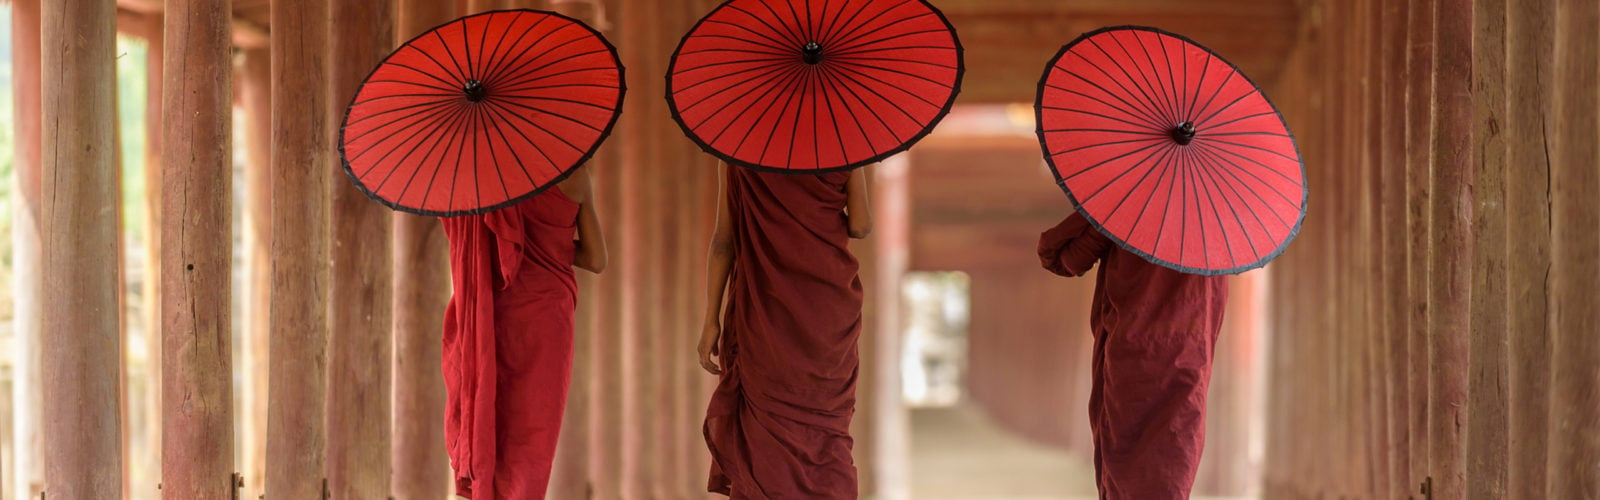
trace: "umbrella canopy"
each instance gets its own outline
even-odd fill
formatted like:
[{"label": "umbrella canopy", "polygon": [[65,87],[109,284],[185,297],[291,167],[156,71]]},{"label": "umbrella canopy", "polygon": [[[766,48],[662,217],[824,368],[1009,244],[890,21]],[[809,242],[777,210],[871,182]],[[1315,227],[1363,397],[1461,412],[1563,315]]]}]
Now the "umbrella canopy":
[{"label": "umbrella canopy", "polygon": [[873,163],[905,150],[929,133],[955,102],[964,70],[962,50],[954,30],[942,14],[924,0],[729,0],[706,16],[682,40],[670,63],[667,97],[674,116],[687,135],[706,151],[730,163],[761,170],[795,173],[818,173],[846,170]]},{"label": "umbrella canopy", "polygon": [[1215,53],[1180,35],[1145,27],[1112,27],[1091,32],[1066,45],[1050,63],[1041,79],[1036,106],[1038,134],[1045,156],[1059,183],[1079,212],[1120,246],[1157,264],[1188,273],[1207,275],[1233,274],[1260,267],[1281,254],[1300,229],[1308,196],[1302,162],[1293,138],[1276,109],[1245,75]]},{"label": "umbrella canopy", "polygon": [[593,154],[615,125],[624,95],[624,72],[613,46],[596,31],[578,21],[555,13],[529,10],[510,10],[478,14],[446,23],[407,42],[370,73],[347,109],[339,140],[345,171],[362,191],[393,209],[424,215],[449,216],[483,213],[514,204],[560,182]]}]

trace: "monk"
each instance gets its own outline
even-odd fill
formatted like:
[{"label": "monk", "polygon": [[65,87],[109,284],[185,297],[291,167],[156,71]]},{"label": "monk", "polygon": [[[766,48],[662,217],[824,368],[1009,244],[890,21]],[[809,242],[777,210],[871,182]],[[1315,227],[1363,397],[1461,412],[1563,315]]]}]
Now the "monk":
[{"label": "monk", "polygon": [[720,378],[709,404],[703,430],[712,458],[708,491],[730,496],[734,500],[821,499],[857,499],[858,493],[849,427],[854,410],[863,291],[857,275],[858,263],[847,246],[850,238],[865,238],[871,229],[867,186],[862,170],[818,175],[764,173],[740,167],[724,167],[720,179],[717,222],[708,257],[708,304],[698,350],[701,367]]},{"label": "monk", "polygon": [[598,274],[606,267],[606,248],[594,205],[588,169],[580,166],[567,181],[515,205],[481,215],[442,218],[450,249],[454,293],[446,312],[443,334],[443,372],[447,392],[445,434],[458,496],[483,500],[544,498],[546,491],[571,376],[576,288],[574,266]]},{"label": "monk", "polygon": [[1094,461],[1101,499],[1188,499],[1204,445],[1206,401],[1211,365],[1227,298],[1226,278],[1186,274],[1152,263],[1117,246],[1077,213],[1041,235],[1038,251],[1043,267],[1059,276],[1078,277],[1100,264],[1090,321],[1095,340],[1092,361],[1092,388],[1089,406],[1091,428],[1095,444]]}]

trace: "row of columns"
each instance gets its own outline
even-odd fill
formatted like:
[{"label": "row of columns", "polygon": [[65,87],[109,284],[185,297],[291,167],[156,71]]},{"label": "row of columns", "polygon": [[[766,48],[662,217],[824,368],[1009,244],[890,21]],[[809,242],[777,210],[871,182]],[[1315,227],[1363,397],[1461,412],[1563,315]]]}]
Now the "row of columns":
[{"label": "row of columns", "polygon": [[1299,43],[1274,95],[1299,138],[1313,198],[1299,241],[1271,268],[1272,326],[1266,491],[1273,498],[1361,497],[1384,498],[1579,498],[1600,494],[1600,394],[1600,336],[1600,300],[1591,292],[1600,275],[1600,141],[1600,32],[1600,7],[1583,0],[1416,0],[1402,1],[1308,2]]},{"label": "row of columns", "polygon": [[[162,229],[151,241],[151,322],[160,332],[159,419],[149,438],[160,447],[160,493],[169,498],[271,497],[296,498],[439,498],[451,488],[443,447],[439,328],[449,289],[446,247],[437,220],[390,213],[344,183],[333,148],[342,109],[369,68],[400,42],[469,10],[546,6],[604,29],[621,51],[631,95],[615,135],[590,164],[615,264],[604,276],[582,276],[573,388],[551,491],[551,498],[702,498],[707,464],[699,423],[714,379],[700,372],[693,356],[704,286],[703,248],[715,219],[716,163],[681,137],[662,100],[667,48],[715,3],[670,6],[651,1],[389,2],[273,0],[270,47],[243,50],[235,74],[229,43],[229,3],[171,0],[151,39],[153,91],[163,104],[148,120],[155,153],[147,161],[153,225]],[[44,472],[19,467],[27,497],[106,498],[123,496],[125,473],[119,422],[118,225],[112,94],[115,3],[108,0],[49,1],[41,16],[28,14],[38,0],[18,0],[15,25],[23,42],[30,27],[43,27],[42,50],[18,42],[18,75],[41,74],[46,93],[19,80],[19,163],[25,200],[40,201],[28,174],[43,171],[44,204],[42,212],[43,276],[22,283],[44,283],[42,328],[20,328],[25,347],[54,331],[41,360],[45,393],[42,421],[44,442],[18,455],[44,458]],[[232,150],[247,150],[243,204],[248,283],[239,358],[234,358],[231,312]],[[234,98],[246,114],[244,145],[231,143]],[[41,101],[46,129],[26,124]],[[133,484],[135,496],[152,495],[154,484]],[[29,142],[43,144],[44,164]],[[238,395],[231,380],[242,372]]]}]

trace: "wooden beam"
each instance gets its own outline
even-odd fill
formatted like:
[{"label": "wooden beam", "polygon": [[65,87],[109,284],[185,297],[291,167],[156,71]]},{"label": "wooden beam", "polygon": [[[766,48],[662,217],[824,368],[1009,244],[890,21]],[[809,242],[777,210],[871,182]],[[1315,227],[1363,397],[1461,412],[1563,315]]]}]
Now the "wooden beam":
[{"label": "wooden beam", "polygon": [[44,136],[42,190],[51,195],[42,200],[43,295],[43,331],[52,333],[43,347],[44,433],[45,492],[53,498],[113,498],[122,496],[121,432],[118,423],[120,338],[118,302],[118,193],[114,145],[115,108],[114,104],[115,6],[110,0],[53,0],[44,4],[42,29],[43,115]]},{"label": "wooden beam", "polygon": [[162,330],[163,372],[162,493],[165,498],[224,499],[234,497],[231,476],[234,467],[231,298],[232,243],[232,69],[228,31],[228,0],[173,0],[167,4],[164,40],[171,40],[163,52],[165,93],[160,113],[175,119],[165,120],[163,154],[169,174],[162,177],[161,255],[162,311],[183,311],[166,317]]},{"label": "wooden beam", "polygon": [[327,81],[329,15],[326,3],[319,0],[274,0],[271,6],[272,24],[278,26],[280,35],[272,38],[271,50],[273,79],[273,198],[280,201],[273,204],[272,279],[269,398],[266,494],[268,498],[312,499],[324,497],[324,420],[329,266],[329,167],[334,161],[327,114],[329,103]]},{"label": "wooden beam", "polygon": [[[440,224],[434,219],[397,213],[393,216],[394,286],[394,384],[393,493],[396,498],[435,498],[448,494],[452,487],[443,433],[445,395],[440,364],[442,357],[441,337],[444,309],[449,298],[448,247]],[[396,40],[401,43],[455,17],[455,0],[399,0]]]},{"label": "wooden beam", "polygon": [[[392,211],[361,193],[343,173],[337,157],[325,167],[332,178],[332,327],[329,333],[329,381],[327,391],[327,471],[331,498],[388,498],[390,494],[391,431],[389,425],[372,425],[391,419],[392,321]],[[339,62],[330,68],[331,88],[328,112],[330,137],[334,142],[346,107],[371,69],[380,63],[396,44],[394,1],[336,0],[332,2],[332,25],[341,27],[331,34],[331,59]]]}]

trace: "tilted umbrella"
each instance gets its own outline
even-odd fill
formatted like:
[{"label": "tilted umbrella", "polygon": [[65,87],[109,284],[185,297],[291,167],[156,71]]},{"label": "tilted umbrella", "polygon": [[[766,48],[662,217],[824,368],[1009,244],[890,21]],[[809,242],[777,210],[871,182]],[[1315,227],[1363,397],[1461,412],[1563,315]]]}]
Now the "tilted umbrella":
[{"label": "tilted umbrella", "polygon": [[686,35],[675,52],[669,69],[667,96],[673,115],[687,135],[706,151],[733,164],[767,171],[814,173],[846,170],[873,163],[905,150],[929,133],[955,102],[964,71],[962,49],[955,32],[943,15],[925,0],[729,0],[707,15]]},{"label": "tilted umbrella", "polygon": [[1235,274],[1263,266],[1282,253],[1299,231],[1308,197],[1303,166],[1295,141],[1277,110],[1238,68],[1190,39],[1154,28],[1126,26],[1095,30],[1066,45],[1047,67],[1039,85],[1036,107],[1039,141],[1059,183],[1081,215],[1120,246],[1155,263],[1184,272],[1205,275]]},{"label": "tilted umbrella", "polygon": [[596,31],[576,20],[555,13],[529,10],[506,10],[460,18],[417,36],[395,51],[369,75],[346,110],[339,145],[346,173],[363,192],[396,210],[425,215],[451,216],[483,213],[514,204],[556,184],[589,158],[612,131],[624,96],[624,72],[613,46]]}]

